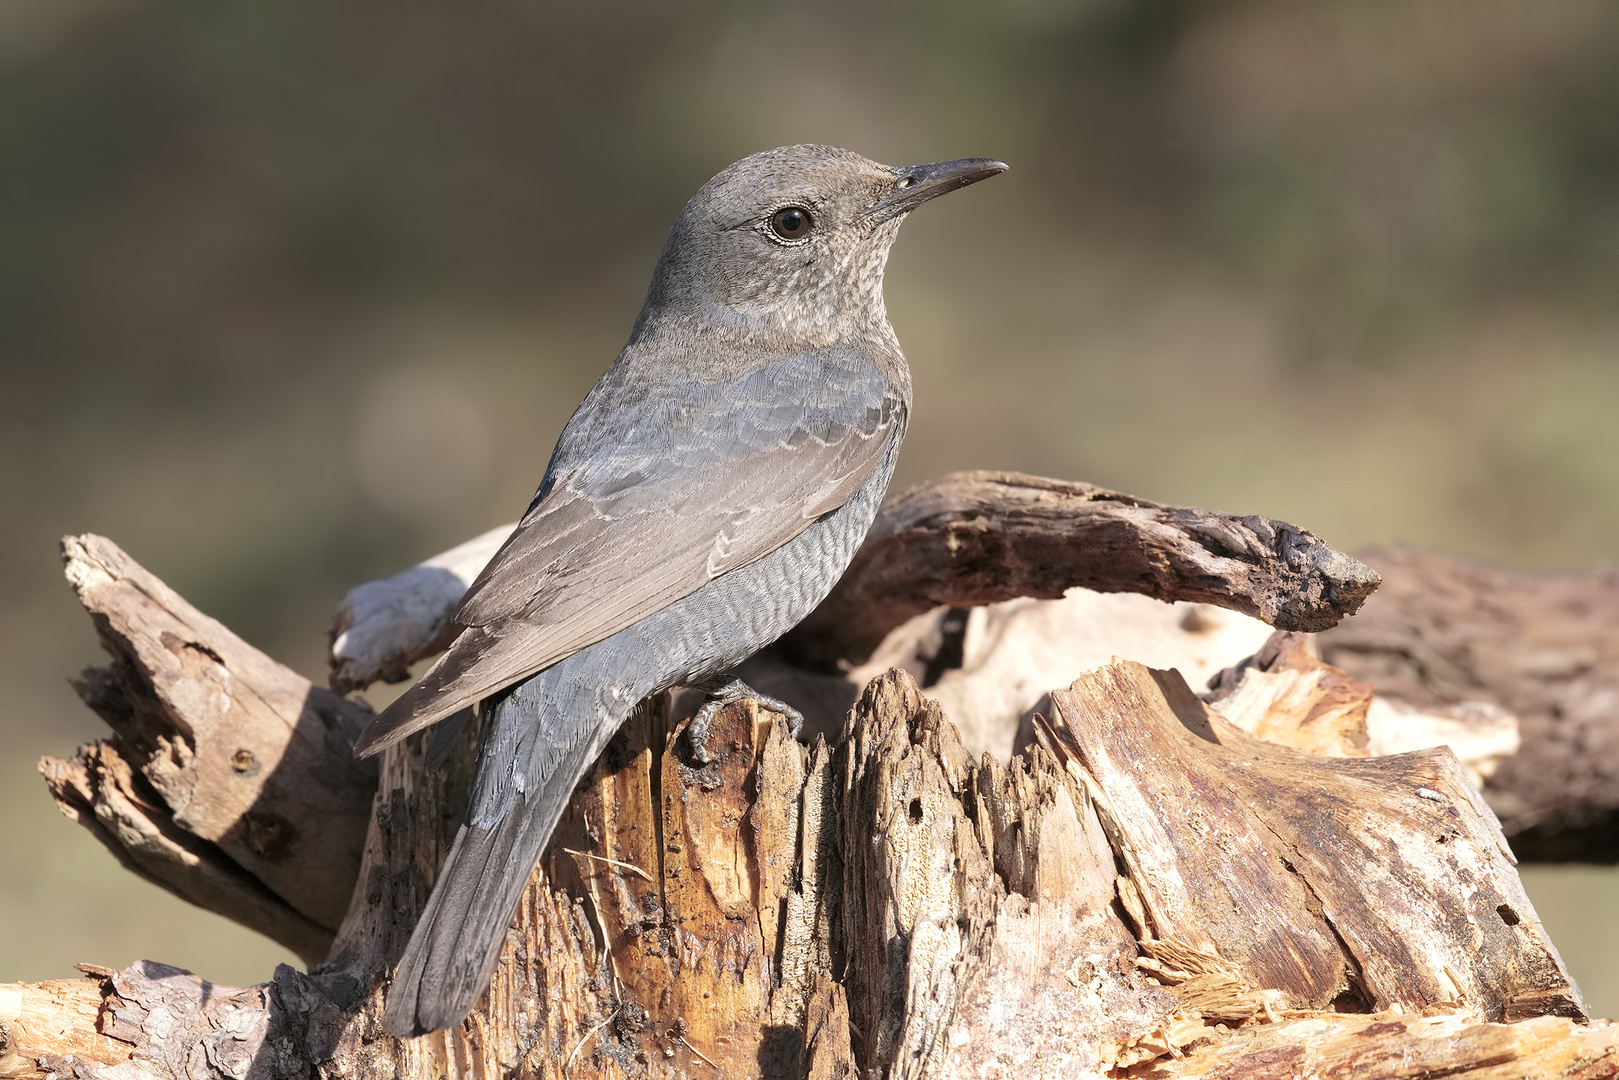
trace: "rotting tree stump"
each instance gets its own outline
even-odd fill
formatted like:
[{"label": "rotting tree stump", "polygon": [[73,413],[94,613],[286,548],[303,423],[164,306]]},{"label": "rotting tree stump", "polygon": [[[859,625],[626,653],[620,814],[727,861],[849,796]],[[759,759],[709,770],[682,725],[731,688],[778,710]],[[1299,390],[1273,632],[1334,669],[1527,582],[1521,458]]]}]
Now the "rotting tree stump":
[{"label": "rotting tree stump", "polygon": [[[312,967],[238,990],[147,961],[120,972],[86,966],[85,979],[0,987],[0,1070],[9,1076],[107,1077],[876,1076],[1619,1076],[1619,1025],[1591,1020],[1520,886],[1498,823],[1447,749],[1366,758],[1364,716],[1371,688],[1293,648],[1250,666],[1211,708],[1176,674],[1118,661],[1056,691],[1031,748],[1007,764],[966,754],[950,721],[903,670],[870,680],[831,737],[800,745],[779,718],[744,701],[717,718],[705,766],[683,757],[679,700],[665,695],[639,708],[580,786],[517,911],[489,994],[457,1029],[401,1042],[380,1030],[381,996],[465,804],[477,742],[476,722],[445,746],[418,736],[386,752],[374,782],[339,751],[365,712],[273,663],[185,603],[106,540],[87,536],[66,544],[69,574],[116,660],[80,686],[116,734],[44,769],[59,802],[139,874],[296,947]],[[1277,523],[1159,507],[1119,497],[1117,529],[1145,529],[1182,556],[1146,586],[1127,560],[1108,555],[1133,591],[1220,598],[1280,621],[1330,623],[1359,604],[1377,577],[1307,534]],[[1070,551],[1058,572],[997,574],[973,559],[956,594],[938,566],[923,574],[927,604],[1078,577],[1106,586],[1109,574]],[[977,527],[979,550],[1021,551],[1015,514],[990,514],[976,486],[966,507],[911,526],[918,542]],[[861,580],[886,581],[889,630],[907,609],[893,599],[909,549],[889,542],[904,529],[881,531]],[[363,682],[412,651],[425,656],[437,625],[383,620],[396,644]],[[321,794],[325,823],[301,828],[287,805],[308,784]],[[393,610],[440,610],[392,583]],[[949,479],[929,497],[898,506],[950,504]],[[352,893],[340,919],[324,899],[337,887]],[[1291,580],[1304,600],[1263,605]],[[1047,494],[1039,534],[1058,533]],[[1096,498],[1063,504],[1090,515]]]}]

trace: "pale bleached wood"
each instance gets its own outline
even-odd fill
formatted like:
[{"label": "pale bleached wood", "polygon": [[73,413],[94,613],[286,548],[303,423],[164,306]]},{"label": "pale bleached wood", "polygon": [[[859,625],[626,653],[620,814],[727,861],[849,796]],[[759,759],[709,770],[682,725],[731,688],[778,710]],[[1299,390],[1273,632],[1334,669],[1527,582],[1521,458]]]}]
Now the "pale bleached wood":
[{"label": "pale bleached wood", "polygon": [[1317,1014],[1226,1032],[1186,1051],[1182,1057],[1158,1058],[1127,1073],[1141,1080],[1218,1077],[1222,1080],[1286,1080],[1300,1076],[1320,1080],[1409,1080],[1430,1077],[1452,1080],[1597,1080],[1614,1076],[1619,1067],[1619,1025],[1605,1020],[1586,1026],[1558,1017],[1542,1017],[1516,1024],[1477,1023],[1462,1014],[1422,1018],[1399,1014],[1351,1015]]},{"label": "pale bleached wood", "polygon": [[361,689],[377,681],[396,682],[408,679],[411,665],[448,647],[449,618],[472,582],[514,530],[515,522],[494,528],[389,578],[365,583],[348,590],[329,628],[330,686],[342,694]]},{"label": "pale bleached wood", "polygon": [[1461,762],[1473,786],[1491,795],[1485,780],[1522,746],[1518,719],[1491,701],[1469,698],[1452,704],[1432,703],[1420,707],[1381,691],[1318,658],[1319,637],[1277,630],[1254,655],[1218,674],[1202,697],[1238,727],[1268,741],[1331,756],[1385,756],[1446,745]]},{"label": "pale bleached wood", "polygon": [[[1060,600],[1018,599],[967,611],[957,666],[931,665],[936,675],[923,692],[940,703],[962,734],[963,743],[976,755],[987,751],[1003,763],[1028,742],[1018,734],[1048,692],[1117,657],[1127,657],[1157,667],[1179,669],[1193,685],[1201,687],[1211,676],[1258,651],[1273,632],[1263,622],[1236,612],[1188,602],[1165,604],[1144,595],[1073,590]],[[869,663],[851,670],[849,678],[863,682],[889,666],[906,666],[921,680],[927,667],[902,665],[894,654],[903,628],[888,637]]]},{"label": "pale bleached wood", "polygon": [[[882,673],[853,705],[835,745],[802,746],[750,701],[729,707],[715,722],[707,765],[690,760],[668,698],[647,703],[614,739],[576,794],[513,920],[491,989],[466,1022],[449,1031],[401,1042],[379,1027],[386,977],[425,901],[467,797],[479,733],[475,719],[431,766],[421,736],[384,753],[349,903],[328,960],[305,975],[284,967],[260,987],[224,988],[156,964],[93,973],[93,991],[0,987],[0,1024],[12,1075],[110,1079],[333,1076],[432,1080],[510,1076],[948,1076],[1199,1075],[1198,1062],[1260,1077],[1269,1063],[1395,1063],[1402,1055],[1442,1074],[1593,1076],[1619,1071],[1612,1025],[1573,1026],[1583,1007],[1518,884],[1499,831],[1446,750],[1386,758],[1325,758],[1258,741],[1221,721],[1173,674],[1116,662],[1057,692],[1042,743],[1006,766],[966,754],[950,721],[903,670]],[[1289,694],[1272,695],[1258,729],[1309,729],[1327,692],[1305,709]],[[208,697],[218,672],[201,664],[174,674],[161,701]],[[237,695],[282,674],[264,657],[232,665]],[[168,660],[131,648],[130,677]]]},{"label": "pale bleached wood", "polygon": [[[1323,658],[1417,708],[1437,712],[1460,707],[1457,718],[1466,727],[1472,703],[1481,702],[1517,719],[1521,744],[1485,780],[1485,794],[1521,855],[1530,859],[1619,861],[1619,572],[1611,567],[1580,573],[1535,574],[1413,547],[1375,549],[1364,556],[1386,576],[1386,583],[1358,617],[1321,636]],[[1487,718],[1481,718],[1480,735],[1491,733]]]},{"label": "pale bleached wood", "polygon": [[[85,749],[73,763],[47,758],[41,765],[68,816],[100,823],[92,831],[122,859],[157,879],[174,880],[162,867],[210,868],[210,883],[186,897],[225,913],[258,887],[254,924],[308,957],[320,955],[311,935],[330,937],[346,911],[375,782],[375,765],[355,760],[347,748],[371,717],[368,709],[317,686],[269,658],[193,607],[107,539],[89,535],[63,539],[65,574],[94,623],[111,663],[85,672],[75,684],[81,696],[115,731],[102,750]],[[270,918],[276,897],[299,918]]]},{"label": "pale bleached wood", "polygon": [[1312,653],[1310,636],[1294,632],[1278,631],[1251,657],[1238,666],[1222,671],[1211,683],[1210,692],[1201,696],[1225,719],[1247,733],[1268,742],[1331,757],[1365,757],[1370,755],[1368,718],[1374,698],[1373,687],[1320,660]]}]

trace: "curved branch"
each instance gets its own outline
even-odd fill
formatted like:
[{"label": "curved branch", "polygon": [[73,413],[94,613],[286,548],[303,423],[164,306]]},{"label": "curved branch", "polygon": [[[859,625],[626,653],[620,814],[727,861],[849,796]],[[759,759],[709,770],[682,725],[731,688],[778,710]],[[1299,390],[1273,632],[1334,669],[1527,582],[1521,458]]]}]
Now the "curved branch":
[{"label": "curved branch", "polygon": [[1274,519],[1163,505],[1089,485],[1006,472],[978,471],[951,474],[891,498],[845,575],[825,602],[780,644],[789,658],[800,665],[829,671],[841,660],[862,661],[892,628],[935,606],[978,606],[1021,597],[1056,598],[1073,588],[1145,594],[1164,601],[1195,601],[1239,611],[1284,630],[1320,631],[1353,613],[1380,583],[1376,572],[1304,530]]}]

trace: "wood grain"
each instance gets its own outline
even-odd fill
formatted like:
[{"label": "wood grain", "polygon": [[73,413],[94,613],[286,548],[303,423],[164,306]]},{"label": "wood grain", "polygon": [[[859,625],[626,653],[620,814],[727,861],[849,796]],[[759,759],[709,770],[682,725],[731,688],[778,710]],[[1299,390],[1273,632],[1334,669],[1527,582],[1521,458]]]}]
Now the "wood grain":
[{"label": "wood grain", "polygon": [[1068,751],[1097,804],[1146,912],[1137,933],[1218,958],[1251,987],[1281,991],[1283,1008],[1321,1009],[1353,999],[1376,1011],[1420,1012],[1430,1006],[1464,1010],[1491,1021],[1551,1013],[1579,1018],[1585,1014],[1577,991],[1524,893],[1500,828],[1449,751],[1442,748],[1383,758],[1323,758],[1259,740],[1227,723],[1195,697],[1178,675],[1118,661],[1055,694],[1058,745]]},{"label": "wood grain", "polygon": [[[240,903],[258,913],[253,924],[308,957],[319,958],[321,937],[329,938],[347,909],[377,774],[373,765],[355,760],[348,749],[371,713],[281,666],[193,607],[106,538],[88,535],[63,539],[65,574],[93,621],[112,662],[87,671],[74,683],[81,696],[113,728],[114,736],[70,761],[48,758],[40,764],[65,813],[83,822],[126,863],[141,866],[146,876],[167,882],[175,878],[162,867],[207,868],[213,882],[190,891],[186,898],[218,910]],[[276,898],[298,918],[271,915]]]},{"label": "wood grain", "polygon": [[1416,548],[1382,548],[1364,556],[1385,575],[1386,583],[1358,617],[1320,636],[1323,658],[1386,692],[1418,706],[1452,706],[1469,702],[1487,702],[1519,718],[1521,745],[1486,781],[1484,794],[1523,858],[1619,862],[1619,573],[1610,568],[1586,573],[1532,574]]},{"label": "wood grain", "polygon": [[891,497],[834,593],[779,645],[800,666],[823,670],[864,659],[890,629],[939,605],[974,606],[1021,597],[1056,598],[1073,587],[1207,603],[1249,614],[1281,629],[1320,631],[1353,613],[1378,585],[1377,573],[1303,529],[1268,518],[1162,505],[1090,485],[1004,472],[954,473]]}]

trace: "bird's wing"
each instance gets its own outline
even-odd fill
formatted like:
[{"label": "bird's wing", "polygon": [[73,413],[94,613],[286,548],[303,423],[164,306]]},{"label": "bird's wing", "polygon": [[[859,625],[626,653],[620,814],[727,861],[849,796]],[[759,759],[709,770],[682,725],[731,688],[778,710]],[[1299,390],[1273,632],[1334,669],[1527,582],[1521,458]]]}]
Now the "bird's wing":
[{"label": "bird's wing", "polygon": [[466,627],[439,662],[367,728],[355,749],[364,756],[610,636],[728,571],[747,565],[792,539],[818,517],[839,507],[860,488],[906,420],[907,401],[869,362],[846,350],[825,350],[787,357],[726,385],[660,397],[651,394],[612,418],[622,436],[580,463],[551,469],[555,481],[472,585],[454,620]]}]

